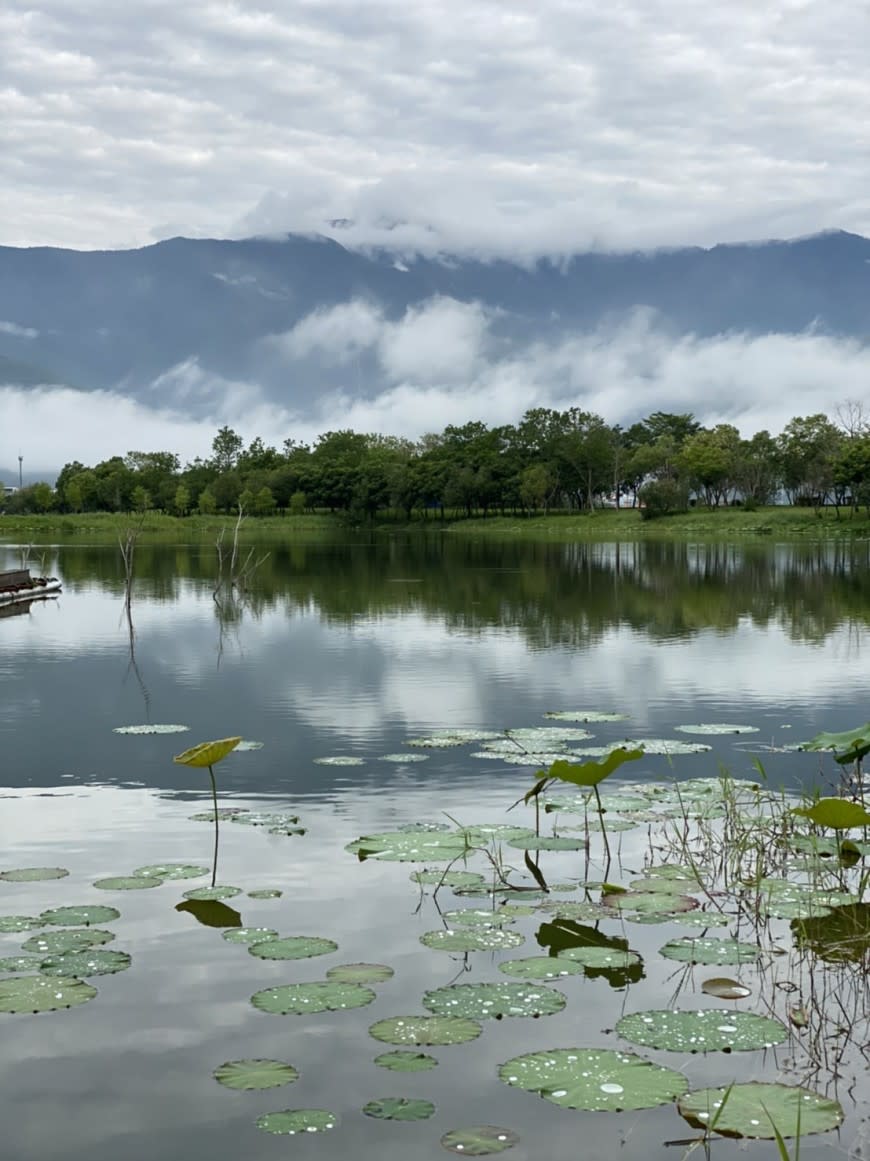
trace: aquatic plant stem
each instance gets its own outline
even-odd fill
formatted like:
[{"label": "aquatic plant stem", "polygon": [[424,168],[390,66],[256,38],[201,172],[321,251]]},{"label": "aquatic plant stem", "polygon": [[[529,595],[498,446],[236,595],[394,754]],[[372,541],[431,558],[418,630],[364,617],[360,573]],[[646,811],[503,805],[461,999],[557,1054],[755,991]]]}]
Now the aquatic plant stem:
[{"label": "aquatic plant stem", "polygon": [[208,767],[211,783],[214,812],[214,828],[215,832],[213,862],[211,884],[213,888],[216,884],[216,878],[218,857],[219,837],[219,819],[217,797],[216,782],[211,764],[210,764]]}]

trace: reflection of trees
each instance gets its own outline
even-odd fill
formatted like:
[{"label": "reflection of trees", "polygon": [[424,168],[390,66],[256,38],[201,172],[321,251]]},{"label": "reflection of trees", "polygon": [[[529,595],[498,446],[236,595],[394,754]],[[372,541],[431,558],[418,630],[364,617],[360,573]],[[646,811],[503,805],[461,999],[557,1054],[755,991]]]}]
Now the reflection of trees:
[{"label": "reflection of trees", "polygon": [[[257,569],[245,608],[255,616],[271,609],[316,609],[329,621],[348,624],[361,617],[413,610],[445,621],[448,627],[468,632],[499,626],[520,627],[533,647],[586,645],[614,627],[626,625],[659,639],[688,637],[703,630],[731,631],[743,622],[760,627],[779,625],[796,641],[820,642],[843,624],[861,627],[870,622],[870,548],[869,544],[759,545],[691,544],[648,541],[627,544],[476,542],[452,535],[379,536],[356,542],[269,543],[270,554]],[[212,593],[215,555],[210,545],[137,545],[137,590],[143,598],[171,602],[190,592]],[[68,585],[94,583],[113,593],[124,594],[124,569],[118,553],[110,548],[76,546],[60,549],[59,561]]]}]

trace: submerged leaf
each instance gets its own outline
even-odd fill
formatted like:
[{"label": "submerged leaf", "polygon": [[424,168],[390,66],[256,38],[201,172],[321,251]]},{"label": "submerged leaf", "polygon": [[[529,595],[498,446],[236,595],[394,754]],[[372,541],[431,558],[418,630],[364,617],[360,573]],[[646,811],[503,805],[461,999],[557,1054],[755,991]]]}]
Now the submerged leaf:
[{"label": "submerged leaf", "polygon": [[688,1091],[688,1081],[681,1073],[655,1065],[631,1053],[602,1049],[573,1048],[531,1053],[514,1058],[499,1067],[499,1078],[509,1085],[530,1091],[564,1108],[622,1111],[655,1107],[669,1102]]},{"label": "submerged leaf", "polygon": [[173,758],[175,763],[197,768],[205,768],[217,764],[242,742],[241,735],[202,743],[188,749]]},{"label": "submerged leaf", "polygon": [[389,861],[410,861],[414,862],[449,861],[462,857],[470,848],[464,832],[419,832],[395,831],[363,836],[346,846],[345,850],[355,855],[362,861],[371,858]]},{"label": "submerged leaf", "polygon": [[738,1138],[776,1139],[777,1132],[785,1139],[836,1129],[843,1119],[843,1109],[839,1103],[820,1094],[800,1087],[769,1083],[752,1082],[732,1085],[727,1088],[709,1088],[689,1093],[678,1100],[678,1111],[694,1128],[712,1129],[721,1135]]},{"label": "submerged leaf", "polygon": [[268,1059],[246,1059],[227,1062],[214,1070],[213,1075],[215,1080],[226,1087],[237,1090],[249,1091],[270,1089],[294,1082],[298,1079],[299,1073],[293,1066],[280,1061]]}]

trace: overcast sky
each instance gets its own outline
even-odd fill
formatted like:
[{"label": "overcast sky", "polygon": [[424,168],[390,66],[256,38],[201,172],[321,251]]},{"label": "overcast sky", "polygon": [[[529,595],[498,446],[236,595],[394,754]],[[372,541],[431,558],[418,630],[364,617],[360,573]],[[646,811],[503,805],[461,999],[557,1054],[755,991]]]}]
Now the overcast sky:
[{"label": "overcast sky", "polygon": [[174,233],[228,235],[268,230],[328,230],[329,219],[350,218],[357,224],[340,235],[345,241],[526,256],[603,246],[699,243],[796,234],[834,227],[870,232],[868,187],[870,8],[861,0],[750,0],[705,5],[691,0],[378,0],[124,0],[3,0],[0,20],[0,243],[89,247],[137,246]]},{"label": "overcast sky", "polygon": [[[649,247],[792,236],[835,227],[870,234],[870,69],[870,7],[855,0],[729,0],[728,5],[671,0],[272,0],[125,0],[4,0],[0,13],[0,244],[133,247],[175,234],[232,236],[289,231],[330,232],[346,245],[531,259],[594,247]],[[861,396],[870,378],[865,348],[816,335],[670,339],[634,319],[607,335],[569,335],[553,348],[532,343],[506,357],[494,351],[484,309],[447,301],[391,325],[365,302],[313,315],[280,339],[287,360],[318,350],[331,360],[362,349],[375,354],[383,373],[382,392],[369,403],[338,393],[320,397],[316,413],[300,416],[267,400],[256,383],[222,383],[191,360],[160,377],[176,387],[174,409],[103,392],[100,425],[90,424],[88,403],[70,390],[3,390],[0,468],[12,466],[23,442],[29,467],[48,470],[76,454],[87,463],[129,448],[174,448],[184,457],[208,454],[212,433],[224,422],[277,443],[342,426],[416,436],[468,418],[515,422],[528,406],[586,406],[619,423],[658,408],[694,411],[703,422],[731,419],[747,434]],[[206,389],[213,404],[207,417],[194,419],[184,400]],[[27,332],[28,318],[0,321],[0,337]]]}]

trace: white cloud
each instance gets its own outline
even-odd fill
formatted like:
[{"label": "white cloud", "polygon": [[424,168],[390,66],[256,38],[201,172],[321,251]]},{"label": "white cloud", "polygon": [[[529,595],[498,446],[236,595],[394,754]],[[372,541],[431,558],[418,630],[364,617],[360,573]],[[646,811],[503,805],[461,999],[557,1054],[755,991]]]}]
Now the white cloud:
[{"label": "white cloud", "polygon": [[236,2],[133,0],[122,6],[107,0],[7,0],[0,12],[0,40],[16,47],[5,63],[0,105],[0,194],[4,203],[2,242],[95,247],[145,243],[166,228],[191,235],[253,230],[328,230],[331,219],[350,219],[351,227],[333,232],[349,243],[531,257],[600,245],[630,246],[712,241],[807,232],[830,226],[870,231],[864,163],[870,83],[865,61],[866,7],[857,0],[842,0],[834,9],[804,0],[734,0],[725,6],[637,0],[606,6],[547,0],[442,0],[435,2],[260,0],[255,8]]},{"label": "white cloud", "polygon": [[6,334],[13,337],[31,339],[38,337],[39,330],[29,327],[25,327],[9,321],[0,321],[0,334]]},{"label": "white cloud", "polygon": [[392,382],[409,379],[420,383],[456,382],[465,383],[478,372],[488,329],[487,312],[477,303],[467,304],[448,298],[429,299],[420,308],[410,308],[399,322],[385,328],[379,344],[379,359],[385,373]]}]

